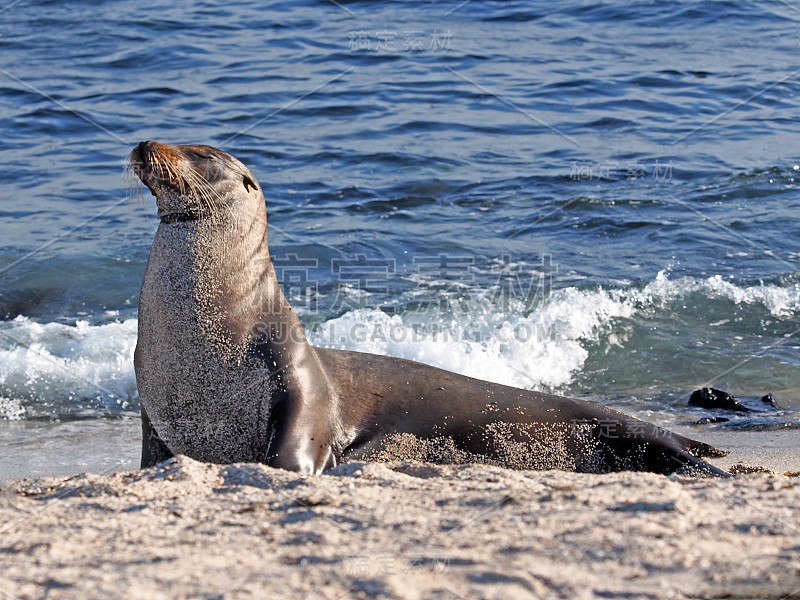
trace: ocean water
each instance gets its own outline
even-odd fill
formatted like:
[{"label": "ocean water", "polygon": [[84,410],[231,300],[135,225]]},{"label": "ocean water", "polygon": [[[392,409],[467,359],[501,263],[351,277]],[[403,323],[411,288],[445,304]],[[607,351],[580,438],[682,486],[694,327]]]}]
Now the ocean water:
[{"label": "ocean water", "polygon": [[753,398],[771,392],[781,409],[734,417],[722,426],[787,426],[800,422],[800,222],[800,119],[800,8],[781,2],[332,2],[328,1],[196,3],[78,1],[66,4],[31,0],[0,6],[0,427],[11,444],[37,423],[124,423],[139,410],[131,356],[136,342],[137,296],[157,222],[153,198],[130,195],[122,177],[125,157],[139,140],[217,145],[246,162],[260,181],[268,201],[270,248],[286,291],[315,343],[406,357],[507,384],[591,398],[668,426],[690,424],[710,413],[685,406],[690,392],[707,384]]}]

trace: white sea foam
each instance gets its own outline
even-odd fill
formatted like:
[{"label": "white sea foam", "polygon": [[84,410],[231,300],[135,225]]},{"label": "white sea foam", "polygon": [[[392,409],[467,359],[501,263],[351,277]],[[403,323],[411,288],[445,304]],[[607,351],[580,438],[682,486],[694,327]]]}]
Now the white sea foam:
[{"label": "white sea foam", "polygon": [[78,321],[73,325],[54,323],[41,324],[24,317],[18,317],[11,322],[0,323],[0,397],[0,418],[20,418],[24,414],[44,415],[61,413],[68,408],[72,412],[91,409],[112,412],[130,407],[130,400],[136,393],[133,360],[137,328],[136,319],[94,326],[85,321]]},{"label": "white sea foam", "polygon": [[26,410],[19,399],[0,397],[0,420],[22,420],[25,416]]},{"label": "white sea foam", "polygon": [[800,313],[800,283],[785,287],[767,284],[745,287],[741,287],[717,275],[701,280],[690,278],[682,278],[671,280],[666,272],[660,271],[655,280],[646,285],[641,292],[629,291],[621,292],[637,302],[645,304],[664,304],[692,293],[700,293],[710,299],[719,298],[726,298],[738,304],[761,304],[775,317],[784,318]]},{"label": "white sea foam", "polygon": [[611,331],[616,319],[629,319],[643,310],[665,306],[693,293],[699,293],[711,299],[724,298],[739,304],[762,304],[774,317],[787,318],[800,312],[800,288],[771,285],[738,286],[717,276],[701,280],[686,278],[670,280],[667,273],[661,271],[654,280],[642,288],[580,290],[573,287],[555,291],[544,303],[529,314],[509,316],[483,309],[460,314],[449,321],[441,321],[437,313],[408,313],[390,316],[376,309],[360,309],[331,320],[309,333],[311,342],[329,347],[385,354],[415,360],[464,374],[504,384],[532,389],[552,389],[568,385],[582,369],[589,355],[587,348],[606,334],[609,341],[618,345],[622,343]]},{"label": "white sea foam", "polygon": [[482,312],[458,314],[448,322],[440,322],[436,313],[408,313],[390,316],[376,309],[356,310],[329,321],[309,334],[312,343],[338,348],[391,355],[418,361],[475,377],[514,386],[538,389],[567,385],[589,356],[584,344],[597,339],[614,318],[631,316],[633,310],[630,303],[614,298],[606,290],[582,291],[570,288],[554,293],[544,305],[530,314],[506,317],[502,314]]},{"label": "white sea foam", "polygon": [[[795,319],[800,310],[800,291],[797,284],[740,286],[719,277],[670,279],[667,273],[661,273],[646,286],[620,289],[558,289],[529,314],[508,313],[486,302],[475,302],[448,313],[407,311],[392,316],[376,309],[359,309],[329,320],[307,332],[311,343],[337,348],[391,355],[415,360],[479,378],[531,389],[551,389],[569,385],[584,367],[590,351],[598,340],[624,345],[624,340],[615,340],[615,325],[645,311],[682,310],[673,305],[692,293],[712,299],[723,298],[783,320]],[[6,420],[79,413],[85,411],[112,413],[135,408],[136,387],[132,358],[138,329],[134,318],[94,326],[83,320],[70,325],[55,323],[38,323],[22,316],[0,324],[0,419]]]}]

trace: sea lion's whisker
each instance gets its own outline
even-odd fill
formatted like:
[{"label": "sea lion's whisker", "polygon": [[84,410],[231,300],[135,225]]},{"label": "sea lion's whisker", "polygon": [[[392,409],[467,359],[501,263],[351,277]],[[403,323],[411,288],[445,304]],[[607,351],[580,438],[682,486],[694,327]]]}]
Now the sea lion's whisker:
[{"label": "sea lion's whisker", "polygon": [[165,179],[166,169],[167,168],[161,157],[159,155],[155,155],[156,162],[158,166],[158,175],[162,180]]},{"label": "sea lion's whisker", "polygon": [[197,174],[194,170],[188,169],[184,175],[184,179],[188,186],[188,191],[198,200],[200,204],[204,203],[208,196],[208,183]]},{"label": "sea lion's whisker", "polygon": [[200,206],[202,210],[206,211],[211,218],[217,218],[222,198],[207,179],[199,173],[193,170],[188,170],[185,175],[185,179],[195,199]]},{"label": "sea lion's whisker", "polygon": [[133,164],[132,160],[129,156],[124,168],[123,176],[126,183],[126,194],[128,198],[132,200],[134,205],[140,208],[144,208],[144,203],[143,184],[137,174],[137,167]]}]

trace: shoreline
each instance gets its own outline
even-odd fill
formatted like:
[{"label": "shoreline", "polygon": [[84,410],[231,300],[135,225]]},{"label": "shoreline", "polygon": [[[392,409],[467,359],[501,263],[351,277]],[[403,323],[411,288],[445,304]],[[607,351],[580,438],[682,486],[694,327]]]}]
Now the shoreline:
[{"label": "shoreline", "polygon": [[[138,417],[125,417],[118,419],[90,419],[54,423],[22,421],[0,422],[0,483],[28,478],[41,477],[74,476],[83,473],[103,474],[138,470],[140,454],[141,423]],[[675,432],[710,444],[731,453],[726,457],[707,460],[712,464],[726,470],[737,463],[763,467],[779,473],[800,471],[800,430],[794,429],[767,431],[705,430],[687,427],[675,427]]]},{"label": "shoreline", "polygon": [[742,464],[766,468],[778,473],[800,472],[800,430],[796,429],[765,431],[730,431],[720,430],[701,432],[694,430],[682,429],[678,431],[730,453],[725,457],[707,460],[718,467],[727,470],[733,465]]}]

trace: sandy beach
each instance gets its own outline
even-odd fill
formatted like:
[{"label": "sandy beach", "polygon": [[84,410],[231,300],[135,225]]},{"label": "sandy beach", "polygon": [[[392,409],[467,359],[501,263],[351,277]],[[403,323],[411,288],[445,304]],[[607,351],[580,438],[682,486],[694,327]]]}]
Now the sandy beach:
[{"label": "sandy beach", "polygon": [[[150,470],[5,481],[0,492],[0,557],[0,596],[11,599],[66,598],[266,598],[791,598],[800,596],[800,477],[760,471],[724,479],[629,473],[595,475],[558,472],[515,471],[484,465],[435,465],[411,462],[349,463],[321,476],[305,477],[260,465],[211,465],[180,456]],[[762,457],[761,464],[774,467],[800,466],[796,432],[738,434],[741,448],[725,461]]]}]

